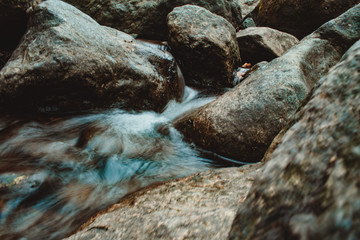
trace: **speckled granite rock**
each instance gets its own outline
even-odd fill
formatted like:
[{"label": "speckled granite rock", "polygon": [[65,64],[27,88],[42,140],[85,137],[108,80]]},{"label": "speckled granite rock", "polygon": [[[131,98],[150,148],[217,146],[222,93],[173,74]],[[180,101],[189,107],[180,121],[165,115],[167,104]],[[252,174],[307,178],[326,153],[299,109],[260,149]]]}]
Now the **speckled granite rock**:
[{"label": "speckled granite rock", "polygon": [[217,88],[224,87],[233,87],[233,71],[239,66],[241,61],[239,49],[236,38],[236,30],[227,20],[201,7],[193,5],[185,5],[176,8],[168,15],[167,20],[169,32],[169,44],[175,57],[178,61],[184,74],[185,79],[187,84],[192,86]]},{"label": "speckled granite rock", "polygon": [[315,92],[308,104],[300,110],[294,120],[295,124],[286,132],[275,151],[271,152],[263,171],[257,177],[244,204],[241,204],[230,234],[230,239],[234,240],[259,239],[360,239],[360,233],[360,68],[360,40],[344,55],[341,62],[331,69],[328,75],[321,80],[321,85]]},{"label": "speckled granite rock", "polygon": [[263,61],[270,61],[282,55],[292,47],[300,41],[297,38],[289,34],[273,29],[265,27],[250,27],[243,30],[239,31],[236,35],[242,58],[243,62],[249,62],[253,64]]},{"label": "speckled granite rock", "polygon": [[178,180],[171,181],[156,187],[151,187],[129,196],[122,201],[111,208],[104,214],[98,215],[94,221],[72,236],[67,240],[104,239],[136,239],[140,240],[157,239],[225,239],[227,236],[236,211],[236,207],[243,202],[255,176],[259,171],[261,164],[238,168],[216,169],[200,173]]},{"label": "speckled granite rock", "polygon": [[257,26],[268,26],[292,34],[300,39],[309,34],[321,25],[331,19],[336,17],[360,2],[359,0],[282,0],[260,0],[256,21]]},{"label": "speckled granite rock", "polygon": [[253,11],[256,7],[260,1],[261,0],[238,0],[240,3],[242,12],[242,16],[244,17]]},{"label": "speckled granite rock", "polygon": [[172,56],[166,52],[148,45],[136,40],[128,34],[100,25],[91,18],[71,5],[58,0],[48,0],[36,6],[30,18],[28,29],[21,42],[6,65],[0,72],[0,107],[10,111],[53,112],[62,112],[83,111],[88,109],[116,107],[133,110],[150,110],[161,111],[171,99],[181,100],[183,89],[183,82],[178,77],[177,66]]},{"label": "speckled granite rock", "polygon": [[150,0],[93,0],[64,0],[67,2],[75,6],[89,15],[102,25],[106,25],[127,33],[138,34],[141,38],[166,40],[167,36],[166,15],[176,7],[188,4],[200,6],[205,8],[212,12],[225,18],[237,29],[241,24],[242,19],[241,8],[241,3],[237,0]]},{"label": "speckled granite rock", "polygon": [[186,139],[200,147],[229,158],[252,162],[260,161],[274,138],[286,124],[288,120],[301,104],[317,81],[326,74],[329,69],[337,63],[346,50],[360,38],[360,3],[337,18],[330,21],[322,26],[312,34],[305,38],[279,58],[275,59],[254,73],[232,89],[212,102],[189,114],[179,119],[175,123],[176,128],[183,133]]}]

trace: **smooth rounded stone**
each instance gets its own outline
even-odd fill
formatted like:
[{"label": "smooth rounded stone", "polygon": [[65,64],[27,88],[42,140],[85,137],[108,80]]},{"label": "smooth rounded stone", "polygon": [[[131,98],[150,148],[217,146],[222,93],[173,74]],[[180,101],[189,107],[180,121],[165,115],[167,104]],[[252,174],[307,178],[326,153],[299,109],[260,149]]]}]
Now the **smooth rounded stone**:
[{"label": "smooth rounded stone", "polygon": [[29,22],[29,28],[8,63],[0,73],[0,101],[1,107],[11,111],[65,112],[72,111],[83,111],[87,109],[117,107],[134,110],[149,110],[162,111],[170,99],[181,99],[183,91],[183,83],[178,78],[176,63],[170,54],[148,44],[143,43],[122,32],[106,27],[101,26],[92,19],[71,5],[58,0],[48,0],[36,6]]},{"label": "smooth rounded stone", "polygon": [[98,215],[86,224],[76,233],[67,239],[71,240],[90,239],[134,239],[138,240],[159,239],[226,239],[236,212],[238,204],[244,201],[253,180],[260,171],[261,164],[257,164],[238,168],[216,169],[192,175],[183,179],[170,181],[160,185],[152,186],[126,197],[103,213]]},{"label": "smooth rounded stone", "polygon": [[293,46],[299,42],[297,38],[289,34],[273,29],[265,27],[250,27],[243,30],[239,31],[236,35],[241,55],[242,60],[245,62],[249,62],[253,64],[263,61],[270,61],[282,55]]},{"label": "smooth rounded stone", "polygon": [[41,0],[0,0],[0,31],[1,35],[0,42],[0,69],[4,66],[19,42],[26,29],[28,18],[26,11],[33,6],[41,2]]},{"label": "smooth rounded stone", "polygon": [[[327,72],[329,68],[336,64],[346,50],[360,38],[360,32],[356,30],[360,24],[360,5],[357,5],[339,17],[325,24],[311,35],[300,42],[279,58],[275,59],[251,75],[231,90],[207,105],[175,121],[174,125],[184,136],[186,140],[194,143],[198,146],[229,158],[235,159],[245,162],[253,162],[260,161],[273,139],[286,124],[293,114],[302,103],[316,82]],[[343,28],[343,23],[349,24],[353,27]],[[346,41],[335,41],[334,39],[346,39]]]},{"label": "smooth rounded stone", "polygon": [[101,24],[112,27],[130,34],[138,34],[140,38],[153,39],[158,39],[163,40],[167,39],[167,32],[166,17],[175,7],[189,4],[201,6],[211,11],[212,12],[225,18],[236,28],[240,26],[242,21],[241,10],[241,4],[236,0],[150,0],[114,0],[110,1],[96,0],[64,0],[67,2],[75,6],[92,17]]},{"label": "smooth rounded stone", "polygon": [[331,69],[327,75],[320,81],[321,85],[316,90],[310,101],[299,112],[294,119],[294,123],[279,142],[275,151],[269,152],[268,160],[262,172],[258,174],[244,204],[241,202],[228,239],[357,239],[360,234],[360,184],[360,61],[360,40],[343,56],[341,62]]},{"label": "smooth rounded stone", "polygon": [[233,86],[232,83],[234,77],[233,72],[240,64],[241,60],[239,50],[236,39],[236,32],[233,26],[225,19],[212,13],[204,8],[192,5],[187,5],[175,8],[168,16],[169,40],[169,44],[175,57],[178,61],[183,71],[186,83],[191,86],[204,87],[228,87]]},{"label": "smooth rounded stone", "polygon": [[359,0],[309,0],[305,1],[301,0],[261,0],[259,4],[259,8],[256,19],[256,26],[265,26],[277,29],[291,34],[301,39],[312,32],[324,23],[336,17],[355,5],[355,4],[359,3]]}]

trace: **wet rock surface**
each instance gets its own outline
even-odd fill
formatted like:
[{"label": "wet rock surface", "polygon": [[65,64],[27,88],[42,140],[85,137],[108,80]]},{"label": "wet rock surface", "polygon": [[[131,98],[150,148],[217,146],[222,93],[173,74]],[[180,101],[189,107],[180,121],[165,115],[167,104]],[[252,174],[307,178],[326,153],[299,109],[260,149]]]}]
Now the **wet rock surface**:
[{"label": "wet rock surface", "polygon": [[237,32],[236,36],[240,50],[241,56],[243,62],[250,62],[254,64],[263,61],[270,61],[282,55],[299,41],[297,38],[289,34],[281,32],[280,31],[265,27],[250,27]]},{"label": "wet rock surface", "polygon": [[[325,75],[329,68],[336,64],[346,50],[355,42],[360,38],[359,32],[353,29],[359,29],[360,19],[359,13],[360,4],[335,19],[322,26],[318,31],[303,40],[285,54],[266,65],[260,70],[255,72],[234,88],[214,101],[196,111],[191,113],[175,122],[175,126],[183,133],[186,139],[205,149],[210,150],[229,158],[252,162],[260,161],[273,139],[286,124],[288,120],[300,105],[310,91],[312,87],[321,77]],[[352,26],[344,29],[340,26],[345,22]],[[347,39],[347,41],[333,41],[333,39]]]},{"label": "wet rock surface", "polygon": [[257,176],[253,186],[244,204],[240,206],[238,213],[232,227],[229,239],[344,239],[358,238],[360,234],[359,228],[360,204],[360,160],[360,96],[360,40],[344,55],[339,64],[332,68],[326,77],[321,80],[321,85],[315,92],[309,103],[298,112],[294,120],[295,124],[285,133],[274,152],[269,152],[268,160],[262,172]]},{"label": "wet rock surface", "polygon": [[300,39],[309,34],[324,23],[336,17],[355,5],[360,2],[357,0],[311,0],[306,1],[292,0],[262,0],[259,4],[259,10],[257,14],[256,21],[257,26],[268,26],[294,35]]},{"label": "wet rock surface", "polygon": [[187,5],[175,8],[168,16],[169,40],[170,46],[175,57],[179,62],[184,74],[187,85],[206,87],[227,87],[232,86],[233,77],[233,72],[239,65],[241,60],[235,34],[236,34],[234,27],[225,19],[212,13],[204,8],[192,5]]},{"label": "wet rock surface", "polygon": [[112,27],[125,32],[138,35],[143,38],[165,40],[167,37],[166,17],[175,7],[189,4],[201,6],[218,15],[222,16],[232,23],[235,28],[241,25],[241,4],[236,0],[170,0],[172,1],[164,0],[149,1],[147,0],[135,0],[131,1],[125,0],[106,1],[100,0],[93,1],[89,0],[67,0],[65,1],[77,7],[89,15],[101,24]]},{"label": "wet rock surface", "polygon": [[18,47],[7,64],[0,73],[0,103],[2,107],[12,111],[17,109],[21,110],[43,112],[55,112],[78,111],[96,108],[105,108],[111,106],[118,106],[126,109],[162,111],[170,99],[181,99],[184,85],[178,78],[177,67],[171,55],[166,52],[135,40],[131,36],[116,30],[101,26],[92,19],[74,7],[61,1],[49,0],[35,7],[29,23],[29,28]]},{"label": "wet rock surface", "polygon": [[[276,27],[303,37],[322,23],[346,10],[359,1],[324,0],[320,1],[262,1],[243,23],[241,18],[255,7],[260,0],[177,0],[171,1],[67,0],[89,14],[99,22],[147,38],[163,40],[169,36],[165,18],[174,8],[187,4],[199,5],[195,13],[185,7],[179,24],[183,29],[185,50],[177,49],[177,42],[170,43],[185,71],[187,63],[192,74],[208,81],[192,83],[200,87],[209,86],[201,92],[185,87],[184,97],[181,72],[164,41],[161,46],[151,41],[137,40],[132,36],[111,28],[102,26],[75,8],[58,0],[49,0],[37,6],[42,0],[2,0],[0,4],[0,30],[3,34],[0,40],[0,68],[12,56],[0,73],[0,194],[0,239],[61,239],[88,221],[69,239],[359,239],[359,198],[360,121],[359,97],[360,41],[341,57],[360,37],[360,4],[341,16],[325,24],[288,51],[272,44],[273,57],[282,56],[270,62],[260,62],[254,66],[246,61],[242,67],[233,66],[236,87],[232,90],[219,88],[231,86],[230,65],[239,59],[233,30],[258,24]],[[256,162],[261,159],[263,163],[234,168],[208,170],[217,166],[237,166],[240,161]],[[257,55],[265,52],[271,37],[261,32],[261,47],[257,47]],[[230,91],[217,99],[211,94]],[[187,144],[173,125],[183,131]],[[192,50],[192,55],[180,55]],[[242,32],[253,32],[251,27]],[[219,50],[219,45],[230,50]],[[209,9],[212,13],[202,15]]]},{"label": "wet rock surface", "polygon": [[165,183],[161,185],[148,188],[127,197],[118,204],[113,206],[103,214],[98,215],[94,220],[86,225],[78,232],[67,239],[161,239],[226,239],[236,211],[236,207],[243,202],[255,176],[259,171],[261,164],[250,166],[245,166],[241,168],[236,168],[216,169],[192,175],[186,178]]}]

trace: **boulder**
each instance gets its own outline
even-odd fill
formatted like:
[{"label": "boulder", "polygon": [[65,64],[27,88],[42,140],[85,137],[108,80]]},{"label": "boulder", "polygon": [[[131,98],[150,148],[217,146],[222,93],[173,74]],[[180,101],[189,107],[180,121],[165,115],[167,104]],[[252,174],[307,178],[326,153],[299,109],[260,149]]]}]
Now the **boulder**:
[{"label": "boulder", "polygon": [[41,0],[2,0],[0,3],[0,30],[1,34],[0,43],[0,69],[4,66],[19,42],[26,29],[28,17],[26,12],[28,8],[33,6],[41,2]]},{"label": "boulder", "polygon": [[144,44],[134,39],[129,35],[110,28],[101,26],[92,19],[71,5],[58,0],[48,0],[36,6],[29,22],[29,27],[20,44],[7,64],[0,73],[0,106],[8,110],[13,110],[47,112],[57,112],[80,111],[97,108],[118,107],[135,110],[150,110],[161,111],[166,105],[170,99],[181,99],[183,90],[183,83],[178,78],[176,63],[170,54],[148,44]]},{"label": "boulder", "polygon": [[315,92],[308,104],[299,111],[294,120],[295,124],[284,134],[277,148],[271,152],[262,172],[256,177],[252,188],[245,202],[241,204],[228,239],[357,239],[360,235],[360,94],[360,40],[344,55],[341,62],[331,69],[326,77],[321,80],[321,86]]},{"label": "boulder", "polygon": [[[275,59],[260,69],[254,72],[237,86],[207,105],[175,121],[175,125],[184,135],[186,140],[193,142],[200,147],[217,153],[226,157],[248,162],[255,162],[260,160],[274,138],[287,123],[293,114],[302,103],[316,82],[327,72],[329,68],[336,64],[346,50],[360,38],[360,32],[356,30],[360,28],[360,5],[357,5],[339,17],[325,24],[311,35],[300,42],[279,58]],[[351,27],[343,28],[344,24]]]},{"label": "boulder", "polygon": [[228,234],[238,206],[245,198],[254,178],[259,171],[261,164],[253,166],[247,166],[240,168],[233,168],[217,169],[195,174],[179,180],[173,180],[157,186],[152,186],[126,197],[103,213],[98,215],[86,224],[75,234],[66,239],[70,240],[101,239],[135,239],[139,240],[158,239],[226,239]]},{"label": "boulder", "polygon": [[109,26],[127,33],[138,34],[141,38],[165,40],[167,37],[166,17],[175,7],[189,4],[201,6],[209,10],[218,15],[222,16],[234,25],[235,28],[241,26],[241,4],[236,0],[158,0],[149,1],[147,0],[134,0],[130,1],[126,0],[115,0],[111,1],[95,0],[64,0],[67,2],[75,6],[92,17],[98,22],[103,25]]},{"label": "boulder", "polygon": [[256,20],[255,19],[257,26],[265,26],[277,29],[292,34],[300,39],[312,32],[324,23],[336,17],[355,5],[355,4],[359,3],[359,0],[305,0],[307,1],[299,0],[261,0],[259,4]]},{"label": "boulder", "polygon": [[254,64],[263,61],[269,61],[282,55],[294,45],[299,42],[297,38],[289,34],[280,31],[265,27],[250,27],[243,30],[239,31],[236,35],[241,54],[242,60],[245,62],[249,62]]},{"label": "boulder", "polygon": [[240,54],[236,39],[236,32],[233,26],[225,19],[212,13],[204,8],[192,5],[187,5],[175,8],[168,16],[169,40],[169,44],[175,57],[178,61],[183,71],[186,83],[193,86],[212,87],[219,87],[232,86],[233,77],[233,72],[240,63]]},{"label": "boulder", "polygon": [[245,18],[245,16],[246,16],[252,12],[257,6],[260,1],[261,0],[237,0],[240,2],[242,13],[242,17]]}]

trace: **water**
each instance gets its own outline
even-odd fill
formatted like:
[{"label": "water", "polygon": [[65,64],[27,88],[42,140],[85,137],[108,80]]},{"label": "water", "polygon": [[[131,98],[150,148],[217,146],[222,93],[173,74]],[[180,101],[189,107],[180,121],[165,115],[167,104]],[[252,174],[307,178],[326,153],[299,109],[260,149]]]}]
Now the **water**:
[{"label": "water", "polygon": [[57,239],[67,236],[97,212],[106,208],[127,194],[154,183],[184,176],[211,168],[211,160],[201,157],[197,149],[182,140],[182,136],[171,124],[172,120],[190,110],[211,102],[215,97],[201,97],[198,92],[186,87],[182,103],[171,101],[162,113],[148,112],[128,112],[116,109],[81,116],[29,119],[7,116],[0,117],[0,239]]},{"label": "water", "polygon": [[[98,212],[117,202],[127,194],[154,183],[182,177],[217,166],[236,165],[240,163],[197,148],[183,141],[181,134],[171,125],[172,121],[187,112],[213,101],[216,97],[203,94],[185,86],[182,102],[170,101],[162,113],[149,112],[131,112],[115,109],[83,115],[58,117],[40,116],[30,118],[10,116],[0,116],[0,239],[60,239],[69,235]],[[172,57],[165,44],[152,41],[140,41],[145,45],[157,48]],[[182,74],[178,67],[178,79],[184,83]]]}]

